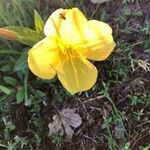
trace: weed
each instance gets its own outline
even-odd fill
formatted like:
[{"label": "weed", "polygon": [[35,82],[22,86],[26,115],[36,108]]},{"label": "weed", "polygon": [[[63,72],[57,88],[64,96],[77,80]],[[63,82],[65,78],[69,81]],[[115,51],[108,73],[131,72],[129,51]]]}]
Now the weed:
[{"label": "weed", "polygon": [[56,133],[52,135],[52,144],[53,142],[56,146],[56,149],[59,150],[60,149],[62,144],[63,144],[63,141],[61,137],[58,133]]}]

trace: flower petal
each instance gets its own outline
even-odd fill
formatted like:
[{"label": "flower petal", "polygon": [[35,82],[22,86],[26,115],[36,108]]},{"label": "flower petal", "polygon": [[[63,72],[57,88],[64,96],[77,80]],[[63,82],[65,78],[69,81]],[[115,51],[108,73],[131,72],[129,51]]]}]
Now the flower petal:
[{"label": "flower petal", "polygon": [[61,36],[62,39],[67,42],[71,44],[75,43],[79,43],[81,39],[83,34],[82,32],[87,24],[88,21],[87,20],[83,13],[77,8],[74,8],[70,9],[59,9],[57,10],[53,13],[52,14],[47,21],[44,28],[44,32],[46,36],[54,35]]},{"label": "flower petal", "polygon": [[61,8],[59,9],[58,9],[51,14],[51,15],[46,22],[44,28],[44,34],[47,36],[58,36],[60,28],[63,28],[61,27],[64,20],[61,16],[60,14],[62,14],[66,11],[65,10]]},{"label": "flower petal", "polygon": [[29,50],[28,57],[28,65],[31,70],[35,75],[44,79],[51,79],[55,76],[56,72],[56,68],[55,68],[59,63],[59,58],[57,54],[57,51],[56,42],[54,38],[48,38],[48,37],[44,39],[36,44],[33,48]]},{"label": "flower petal", "polygon": [[110,54],[113,50],[116,44],[115,43],[113,40],[112,34],[112,30],[110,26],[107,24],[106,23],[95,20],[90,20],[89,22],[88,20],[88,25],[86,29],[85,27],[85,35],[84,39],[81,44],[80,48],[83,50],[79,52],[87,58],[92,60],[99,61],[106,59]]},{"label": "flower petal", "polygon": [[62,64],[60,72],[57,73],[59,79],[63,85],[69,92],[73,94],[78,92],[80,91],[84,91],[88,90],[95,84],[97,77],[97,71],[96,67],[87,60],[83,58],[79,57],[74,58],[70,59],[69,59]]}]

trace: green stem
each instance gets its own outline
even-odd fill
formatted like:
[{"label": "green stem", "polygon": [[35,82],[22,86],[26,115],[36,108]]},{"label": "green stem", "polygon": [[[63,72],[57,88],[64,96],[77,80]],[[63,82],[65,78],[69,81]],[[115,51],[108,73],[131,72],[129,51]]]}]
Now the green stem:
[{"label": "green stem", "polygon": [[[115,142],[110,131],[110,129],[111,128],[107,127],[108,134],[110,138],[108,140],[110,145],[108,146],[112,146],[110,148],[111,150],[115,150],[116,149],[115,144]],[[110,140],[111,140],[111,141],[110,142]]]},{"label": "green stem", "polygon": [[28,74],[28,68],[25,72],[24,84],[25,96],[25,100],[26,102],[28,97],[27,86]]}]

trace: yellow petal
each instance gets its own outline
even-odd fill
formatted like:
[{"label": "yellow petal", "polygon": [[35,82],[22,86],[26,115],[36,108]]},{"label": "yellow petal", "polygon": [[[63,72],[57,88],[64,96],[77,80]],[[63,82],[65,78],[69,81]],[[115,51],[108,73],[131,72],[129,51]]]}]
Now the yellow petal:
[{"label": "yellow petal", "polygon": [[44,28],[44,34],[47,36],[57,36],[59,35],[59,31],[61,27],[62,29],[62,25],[64,20],[61,16],[60,14],[62,14],[66,11],[65,10],[61,8],[59,9],[58,9],[51,14],[51,15],[46,22]]},{"label": "yellow petal", "polygon": [[84,39],[81,43],[80,48],[81,49],[83,50],[80,50],[80,54],[81,54],[87,58],[93,60],[98,61],[106,59],[111,53],[113,50],[116,44],[115,43],[113,40],[112,34],[112,30],[110,26],[107,24],[106,23],[95,20],[90,20],[88,23],[87,29],[86,27],[85,30]]},{"label": "yellow petal", "polygon": [[95,84],[97,77],[97,70],[95,66],[85,59],[80,57],[76,57],[76,58],[69,59],[62,64],[60,72],[57,73],[59,79],[63,85],[69,92],[73,94],[78,92],[81,91],[85,91],[89,89]]},{"label": "yellow petal", "polygon": [[56,72],[56,68],[55,68],[58,64],[59,63],[59,59],[57,53],[57,51],[56,42],[54,38],[49,38],[47,37],[38,43],[31,49],[29,50],[28,57],[28,65],[30,69],[35,75],[44,79],[51,79],[55,76]]},{"label": "yellow petal", "polygon": [[106,23],[96,20],[89,20],[88,22],[88,26],[86,34],[87,37],[88,35],[87,39],[91,38],[92,39],[97,39],[102,38],[102,39],[107,41],[112,40],[111,34],[112,36],[112,30],[110,26]]},{"label": "yellow petal", "polygon": [[71,9],[59,9],[57,10],[53,13],[52,14],[47,21],[44,28],[44,32],[46,36],[55,35],[59,36],[65,41],[71,44],[75,43],[79,43],[81,39],[83,34],[82,32],[87,24],[88,21],[87,20],[83,13],[77,8],[73,8]]},{"label": "yellow petal", "polygon": [[73,44],[79,43],[82,39],[84,37],[82,37],[84,33],[84,29],[87,25],[88,21],[82,12],[77,8],[75,8],[68,10],[66,13],[66,21],[65,21],[63,26],[64,26],[62,30],[60,31],[63,38],[64,39],[68,42],[68,43]]}]

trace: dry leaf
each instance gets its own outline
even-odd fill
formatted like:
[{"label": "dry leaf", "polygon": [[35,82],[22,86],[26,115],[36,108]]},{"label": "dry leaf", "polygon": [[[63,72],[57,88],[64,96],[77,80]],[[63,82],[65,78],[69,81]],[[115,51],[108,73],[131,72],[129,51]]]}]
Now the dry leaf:
[{"label": "dry leaf", "polygon": [[149,72],[150,70],[150,64],[145,61],[141,60],[138,60],[138,65],[142,68],[147,72]]},{"label": "dry leaf", "polygon": [[97,4],[95,3],[101,4],[105,2],[111,1],[109,0],[91,0],[92,3]]},{"label": "dry leaf", "polygon": [[49,135],[52,135],[54,133],[58,133],[62,136],[64,133],[62,126],[62,122],[60,117],[58,116],[60,115],[55,115],[54,117],[53,115],[53,120],[54,122],[49,124],[48,126],[49,128]]},{"label": "dry leaf", "polygon": [[61,116],[62,114],[64,117],[69,119],[70,121],[70,126],[74,127],[75,128],[79,127],[82,123],[82,120],[80,116],[76,113],[74,112],[77,110],[73,109],[70,109],[69,108],[62,110]]},{"label": "dry leaf", "polygon": [[63,125],[65,132],[66,135],[68,140],[72,139],[74,132],[70,125],[70,121],[68,119],[64,118],[62,119]]},{"label": "dry leaf", "polygon": [[144,61],[139,59],[137,60],[132,59],[131,62],[131,66],[133,71],[137,70],[135,68],[134,62],[135,63],[137,63],[139,67],[140,67],[146,71],[146,72],[150,72],[150,63],[146,62],[146,60]]},{"label": "dry leaf", "polygon": [[72,127],[76,128],[80,126],[82,124],[82,120],[80,116],[76,113],[75,112],[76,110],[75,109],[71,109],[67,108],[68,109],[64,109],[58,114],[53,117],[53,123],[51,123],[47,126],[49,126],[49,136],[50,136],[54,133],[58,133],[62,136],[63,136],[65,132],[66,136],[66,137],[68,140],[72,139],[72,137],[74,133],[73,129],[72,128]]}]

